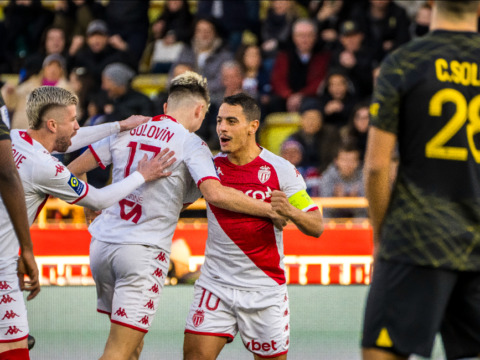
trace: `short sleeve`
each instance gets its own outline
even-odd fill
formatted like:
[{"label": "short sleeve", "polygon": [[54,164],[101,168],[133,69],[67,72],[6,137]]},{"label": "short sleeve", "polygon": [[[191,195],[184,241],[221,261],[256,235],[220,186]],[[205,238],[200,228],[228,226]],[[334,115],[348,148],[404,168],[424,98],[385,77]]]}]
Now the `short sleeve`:
[{"label": "short sleeve", "polygon": [[184,196],[183,203],[184,205],[193,203],[203,195],[195,184],[194,180],[190,177],[187,181],[187,183],[186,192]]},{"label": "short sleeve", "polygon": [[306,191],[306,184],[300,172],[290,163],[285,161],[279,167],[279,173],[280,190],[284,192],[289,199],[289,202],[297,208],[305,212],[318,209],[318,207],[309,196]]},{"label": "short sleeve", "polygon": [[398,134],[398,128],[400,105],[400,90],[403,83],[404,76],[404,72],[397,62],[394,53],[386,57],[382,65],[375,89],[371,106],[370,107],[371,125],[382,130]]},{"label": "short sleeve", "polygon": [[183,152],[185,154],[184,161],[197,187],[204,181],[210,179],[219,180],[214,164],[211,152],[207,144],[196,135],[192,133],[190,133],[185,140]]},{"label": "short sleeve", "polygon": [[105,138],[89,146],[89,148],[96,160],[100,167],[104,169],[112,163],[112,154],[110,146],[114,136],[117,135],[112,135]]},{"label": "short sleeve", "polygon": [[36,189],[45,194],[48,194],[63,200],[69,203],[74,204],[86,196],[88,192],[88,185],[73,175],[66,166],[52,158],[52,160],[44,163],[36,167],[32,173],[34,174],[33,183]]}]

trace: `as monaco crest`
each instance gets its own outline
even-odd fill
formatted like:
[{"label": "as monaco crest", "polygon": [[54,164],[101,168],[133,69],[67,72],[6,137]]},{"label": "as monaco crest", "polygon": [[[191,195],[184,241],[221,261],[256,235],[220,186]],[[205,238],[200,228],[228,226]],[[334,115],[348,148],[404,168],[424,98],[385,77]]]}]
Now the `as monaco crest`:
[{"label": "as monaco crest", "polygon": [[204,311],[199,309],[197,310],[196,310],[192,318],[193,324],[196,327],[200,326],[203,323],[204,319]]},{"label": "as monaco crest", "polygon": [[258,178],[259,180],[262,184],[269,180],[269,179],[271,175],[270,167],[266,166],[261,166],[258,173]]}]

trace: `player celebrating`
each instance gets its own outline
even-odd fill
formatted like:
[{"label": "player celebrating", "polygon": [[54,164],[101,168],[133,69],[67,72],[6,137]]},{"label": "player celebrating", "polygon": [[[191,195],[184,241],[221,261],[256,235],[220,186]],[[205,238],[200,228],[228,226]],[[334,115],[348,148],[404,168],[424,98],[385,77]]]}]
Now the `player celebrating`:
[{"label": "player celebrating", "polygon": [[[364,360],[405,359],[412,353],[429,358],[437,332],[441,333],[447,359],[471,358],[480,355],[480,215],[480,152],[478,148],[479,118],[480,108],[479,81],[480,36],[477,32],[477,12],[479,1],[434,1],[431,29],[429,34],[407,44],[387,57],[382,65],[371,108],[372,126],[369,133],[365,168],[366,189],[374,235],[376,257],[371,287],[366,306],[362,343]],[[397,178],[392,191],[389,182],[389,172],[392,153],[397,142],[400,159]]]},{"label": "player celebrating", "polygon": [[[184,343],[184,356],[186,360],[200,359],[204,360],[216,358],[226,343],[232,341],[238,330],[247,349],[253,353],[255,359],[266,357],[276,359],[286,359],[289,343],[289,309],[283,260],[282,231],[274,227],[269,219],[236,213],[218,208],[215,204],[209,203],[207,208],[208,222],[208,237],[201,275],[195,286],[194,300],[187,318]],[[322,217],[320,211],[307,194],[305,182],[299,173],[289,162],[258,146],[254,138],[259,126],[260,110],[254,99],[242,93],[225,98],[217,117],[217,128],[222,154],[215,156],[215,165],[222,184],[237,189],[262,202],[271,203],[273,209],[296,224],[301,231],[308,235],[319,237],[323,230]]]},{"label": "player celebrating", "polygon": [[202,194],[211,204],[234,211],[244,211],[256,216],[269,216],[277,220],[278,216],[268,204],[256,201],[236,190],[222,186],[217,176],[210,151],[205,143],[193,132],[199,129],[207,111],[210,101],[206,80],[196,73],[187,72],[173,79],[164,108],[166,115],[157,116],[145,124],[129,132],[111,137],[91,146],[90,150],[70,164],[70,169],[77,175],[89,171],[99,164],[103,166],[113,163],[113,183],[117,183],[134,170],[143,153],[155,153],[167,146],[174,151],[178,161],[172,168],[172,176],[140,188],[105,211],[90,224],[89,230],[93,237],[90,250],[92,274],[96,283],[98,300],[98,311],[111,316],[111,329],[102,359],[125,359],[138,358],[142,349],[143,339],[151,324],[159,305],[159,301],[167,273],[172,238],[181,212],[185,205],[194,201]]},{"label": "player celebrating", "polygon": [[[23,184],[24,194],[14,200],[21,203],[25,197],[28,219],[27,231],[50,194],[68,202],[99,209],[106,207],[119,200],[147,181],[169,175],[162,172],[173,163],[172,152],[161,158],[167,151],[162,152],[159,156],[149,161],[143,160],[137,171],[122,182],[102,189],[94,189],[73,176],[63,164],[49,154],[53,151],[64,152],[69,148],[75,150],[71,146],[71,139],[79,128],[76,118],[77,97],[70,92],[61,88],[47,86],[35,89],[29,96],[27,102],[27,115],[30,127],[28,130],[11,130],[11,136],[14,162]],[[18,242],[14,229],[6,215],[0,219],[0,301],[0,359],[29,359],[26,340],[29,332],[25,305],[18,284],[17,272]],[[115,128],[135,125],[144,121],[142,116],[121,123],[97,127],[97,135],[93,135],[90,131],[75,142],[77,146],[82,147],[87,139],[97,139],[101,135],[116,132]],[[39,292],[37,272],[32,268],[35,264],[32,256],[25,264],[32,281],[26,287],[33,291],[27,299],[33,298]],[[5,206],[10,200],[0,203],[0,213],[6,214]],[[28,244],[22,244],[22,254],[25,247],[27,255],[29,248]],[[10,350],[18,347],[22,350]],[[12,194],[17,194],[11,189]]]}]

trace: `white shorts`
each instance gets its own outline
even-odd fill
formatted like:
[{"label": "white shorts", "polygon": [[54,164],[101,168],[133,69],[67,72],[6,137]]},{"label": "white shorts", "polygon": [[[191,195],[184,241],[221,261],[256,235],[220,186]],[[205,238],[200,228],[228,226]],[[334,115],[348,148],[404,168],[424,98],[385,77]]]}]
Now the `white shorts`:
[{"label": "white shorts", "polygon": [[96,284],[97,294],[97,311],[111,316],[111,322],[143,332],[147,332],[154,318],[168,271],[169,257],[168,253],[159,248],[145,245],[108,243],[93,239],[90,246],[90,263],[92,274]]},{"label": "white shorts", "polygon": [[185,333],[226,337],[228,342],[232,341],[238,331],[239,332],[245,347],[253,353],[261,357],[273,357],[288,353],[290,329],[289,320],[290,316],[288,296],[286,287],[272,291],[247,291],[210,284],[208,290],[195,284],[194,297],[186,323]]},{"label": "white shorts", "polygon": [[0,270],[0,343],[14,342],[23,340],[28,337],[29,330],[27,316],[27,312],[22,292],[19,287],[19,280],[17,276],[17,266],[16,261],[14,263],[1,269]]}]

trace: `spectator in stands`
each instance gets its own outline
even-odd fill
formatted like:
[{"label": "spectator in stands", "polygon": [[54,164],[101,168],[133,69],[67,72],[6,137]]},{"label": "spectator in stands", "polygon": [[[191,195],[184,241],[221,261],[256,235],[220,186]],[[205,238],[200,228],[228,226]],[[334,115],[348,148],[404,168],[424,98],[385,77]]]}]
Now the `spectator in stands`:
[{"label": "spectator in stands", "polygon": [[356,17],[357,21],[363,22],[362,28],[366,30],[366,38],[368,47],[373,50],[373,59],[379,63],[384,57],[384,56],[406,42],[410,40],[410,33],[409,31],[410,21],[404,8],[398,5],[393,0],[368,0],[366,12],[367,16],[362,16],[363,12],[359,12],[360,16]]},{"label": "spectator in stands", "polygon": [[[99,87],[101,82],[101,74],[105,67],[109,64],[117,62],[125,63],[131,67],[135,67],[135,62],[128,51],[124,51],[122,47],[116,48],[109,43],[109,31],[105,22],[101,20],[93,20],[88,26],[86,34],[86,43],[78,50],[70,48],[70,55],[75,52],[71,60],[71,67],[85,67],[95,78]],[[118,44],[114,42],[113,43],[116,47]]]},{"label": "spectator in stands", "polygon": [[370,50],[363,44],[364,40],[364,32],[360,27],[359,22],[348,20],[341,24],[340,29],[339,43],[332,56],[330,68],[336,68],[343,69],[353,83],[357,96],[361,98],[371,95],[373,88],[373,80],[371,75],[372,69],[372,63],[373,59]]},{"label": "spectator in stands", "polygon": [[432,14],[432,10],[431,6],[428,2],[424,2],[418,9],[415,15],[415,18],[410,27],[410,32],[411,38],[414,38],[428,34],[431,21]]},{"label": "spectator in stands", "polygon": [[[340,145],[338,152],[333,163],[325,171],[320,181],[320,197],[361,197],[365,196],[364,190],[363,173],[358,150],[353,143]],[[365,208],[346,209],[324,209],[324,217],[367,217],[367,213]]]},{"label": "spectator in stands", "polygon": [[293,24],[292,37],[294,46],[288,50],[279,52],[277,56],[271,76],[272,91],[273,95],[267,110],[268,112],[285,111],[293,112],[298,111],[303,98],[315,96],[321,83],[324,79],[327,72],[330,56],[326,53],[320,52],[315,49],[317,31],[316,26],[311,20],[305,19],[300,19]]},{"label": "spectator in stands", "polygon": [[243,85],[244,75],[243,70],[241,66],[237,61],[232,60],[224,63],[223,64],[221,69],[222,83],[225,89],[224,97],[231,96],[243,92]]},{"label": "spectator in stands", "polygon": [[106,92],[108,100],[104,110],[106,115],[106,122],[112,122],[127,118],[132,115],[137,114],[141,114],[145,116],[153,116],[153,105],[150,99],[145,95],[131,88],[131,82],[136,73],[124,63],[113,63],[106,66],[102,73],[102,89]]},{"label": "spectator in stands", "polygon": [[279,50],[280,49],[285,47],[291,36],[292,25],[298,17],[295,6],[295,2],[287,0],[270,1],[266,18],[261,25],[261,48],[264,55],[264,65],[269,73],[271,72],[274,62]]},{"label": "spectator in stands", "polygon": [[60,54],[67,60],[68,54],[66,44],[66,39],[64,30],[62,28],[51,26],[46,29],[42,37],[40,47],[37,51],[26,58],[23,68],[24,72],[22,75],[23,77],[19,82],[26,80],[31,76],[38,73],[42,68],[45,57],[51,54]]},{"label": "spectator in stands", "polygon": [[255,1],[242,1],[220,0],[198,0],[197,16],[211,17],[217,20],[223,27],[226,32],[226,43],[230,51],[235,52],[241,44],[243,32],[248,29],[255,33],[259,24],[259,2]]},{"label": "spectator in stands", "polygon": [[239,48],[236,55],[237,60],[243,68],[244,76],[242,88],[244,92],[255,98],[260,103],[267,103],[269,100],[269,95],[271,92],[270,75],[263,65],[261,51],[258,45],[250,44],[252,45],[244,45]]},{"label": "spectator in stands", "polygon": [[123,1],[124,0],[109,0],[105,8],[105,17],[110,33],[110,43],[117,48],[126,44],[124,51],[128,51],[133,55],[134,63],[131,67],[137,71],[139,61],[144,51],[147,42],[150,20],[149,22],[148,12],[150,4],[150,0]]},{"label": "spectator in stands", "polygon": [[193,19],[187,0],[174,0],[165,2],[165,7],[161,15],[152,25],[151,30],[152,40],[148,42],[141,59],[140,66],[140,72],[164,73],[168,73],[172,64],[176,61],[185,44],[190,40],[191,34],[191,26]]},{"label": "spectator in stands", "polygon": [[305,167],[301,165],[303,160],[304,154],[304,149],[302,145],[297,141],[293,140],[287,140],[282,143],[280,150],[280,156],[292,163],[300,173],[304,179],[307,187],[306,191],[310,196],[315,197],[320,196],[319,190],[320,178],[320,174],[318,170],[315,166]]},{"label": "spectator in stands", "polygon": [[37,51],[43,32],[53,21],[53,13],[42,5],[41,0],[11,0],[4,9],[4,21],[6,29],[5,36],[7,56],[12,72],[19,73],[25,59],[29,55]]},{"label": "spectator in stands", "polygon": [[325,87],[320,98],[321,109],[324,115],[325,122],[339,128],[347,124],[351,112],[356,102],[355,91],[352,83],[343,70],[339,69],[334,69],[329,74],[325,82]]},{"label": "spectator in stands", "polygon": [[38,74],[32,76],[26,81],[15,87],[8,84],[3,88],[3,93],[6,105],[10,112],[13,112],[12,123],[11,129],[28,129],[28,121],[26,115],[26,102],[28,94],[35,89],[41,86],[57,86],[72,91],[72,87],[66,77],[66,63],[64,58],[58,54],[52,54],[47,56],[43,62],[43,66],[41,70]]},{"label": "spectator in stands", "polygon": [[360,151],[360,159],[363,163],[364,155],[365,155],[367,138],[370,119],[369,110],[369,100],[365,100],[357,103],[354,107],[351,114],[348,124],[340,129],[340,135],[343,142],[348,143],[353,142]]},{"label": "spectator in stands", "polygon": [[99,90],[96,86],[94,77],[90,74],[86,68],[73,68],[69,75],[69,80],[71,84],[72,88],[74,92],[78,98],[77,113],[77,120],[82,127],[88,116],[88,111],[87,111],[89,99],[93,96],[96,97]]},{"label": "spectator in stands", "polygon": [[291,135],[288,139],[297,141],[304,147],[304,157],[299,166],[307,168],[312,166],[316,167],[321,174],[333,160],[336,154],[340,139],[338,130],[334,127],[324,123],[318,100],[308,98],[303,101],[300,110],[301,119],[300,122],[301,129],[297,132]]}]

